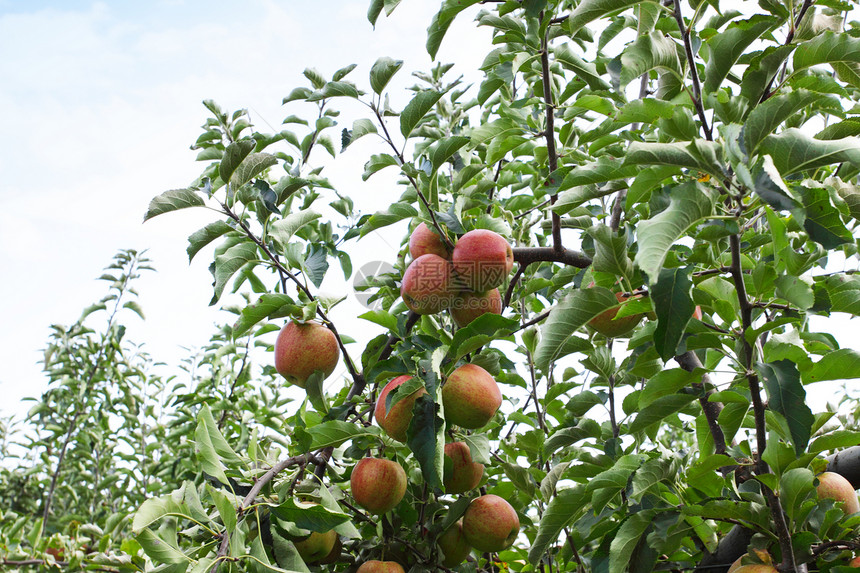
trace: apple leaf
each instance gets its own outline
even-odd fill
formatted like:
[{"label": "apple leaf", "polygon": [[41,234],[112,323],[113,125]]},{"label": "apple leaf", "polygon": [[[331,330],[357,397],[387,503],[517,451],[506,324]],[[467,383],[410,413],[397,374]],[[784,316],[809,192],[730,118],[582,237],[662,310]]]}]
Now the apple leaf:
[{"label": "apple leaf", "polygon": [[432,90],[424,90],[417,93],[401,112],[400,121],[401,132],[404,137],[408,138],[414,129],[439,100],[442,96],[442,93]]},{"label": "apple leaf", "polygon": [[651,2],[652,0],[582,0],[570,14],[567,22],[568,34],[572,37],[581,29],[589,23],[613,12],[639,4],[645,1]]},{"label": "apple leaf", "polygon": [[741,55],[743,55],[748,46],[773,27],[779,23],[779,19],[769,16],[755,15],[747,20],[733,22],[727,29],[720,33],[712,36],[706,43],[710,53],[704,73],[703,90],[708,93],[715,92],[720,86]]},{"label": "apple leaf", "polygon": [[826,354],[808,370],[801,373],[804,382],[807,383],[834,380],[852,379],[860,378],[860,352],[849,348],[843,348]]},{"label": "apple leaf", "polygon": [[629,279],[633,272],[633,263],[627,255],[627,234],[623,231],[619,233],[613,232],[607,225],[594,225],[586,231],[594,240],[595,254],[593,258],[593,270],[599,272],[606,272]]},{"label": "apple leaf", "polygon": [[586,506],[590,498],[590,494],[586,493],[585,485],[578,485],[574,487],[558,491],[547,506],[542,516],[538,527],[537,534],[529,550],[529,562],[535,567],[543,558],[549,546],[555,544],[563,529],[575,521]]},{"label": "apple leaf", "polygon": [[680,411],[697,397],[692,394],[681,394],[677,393],[659,397],[640,410],[628,429],[629,433],[637,433],[645,430],[654,423],[656,423],[670,415]]},{"label": "apple leaf", "polygon": [[845,226],[838,210],[832,205],[828,191],[823,188],[814,188],[800,187],[806,215],[803,225],[812,240],[830,250],[838,248],[842,244],[854,242],[853,234]]},{"label": "apple leaf", "polygon": [[755,107],[746,120],[743,130],[743,142],[748,154],[752,155],[761,141],[793,114],[822,98],[822,94],[803,89],[799,89],[789,93],[772,97]]},{"label": "apple leaf", "polygon": [[194,233],[188,237],[189,245],[186,250],[190,263],[199,251],[214,240],[234,230],[230,225],[223,221],[219,220],[209,224]]},{"label": "apple leaf", "polygon": [[241,459],[232,449],[219,430],[208,405],[204,405],[200,411],[195,432],[195,450],[197,454],[197,458],[204,472],[218,479],[225,484],[229,484],[224,469],[223,462],[234,464],[240,463]]},{"label": "apple leaf", "polygon": [[689,276],[689,270],[682,268],[660,270],[658,281],[652,286],[650,294],[658,320],[654,335],[654,346],[665,363],[677,354],[678,345],[695,310],[695,306],[691,294],[693,284]]},{"label": "apple leaf", "polygon": [[215,280],[213,297],[210,302],[210,306],[217,303],[229,279],[240,269],[247,263],[258,259],[257,247],[253,242],[246,241],[232,246],[223,253],[215,257],[215,261],[210,267]]},{"label": "apple leaf", "polygon": [[847,137],[835,140],[821,140],[815,139],[798,128],[787,128],[777,135],[769,135],[760,145],[762,152],[771,155],[778,170],[783,177],[792,174],[842,162],[850,163],[856,166],[860,165],[860,139],[853,137]]},{"label": "apple leaf", "polygon": [[298,528],[321,533],[325,533],[340,524],[351,520],[351,516],[345,513],[334,511],[320,504],[312,504],[297,502],[294,498],[290,497],[280,504],[269,506],[272,512],[281,519],[295,524]]},{"label": "apple leaf", "polygon": [[296,304],[289,295],[276,293],[268,293],[260,296],[257,301],[243,308],[239,318],[234,324],[232,330],[232,335],[235,339],[245,334],[256,324],[266,318],[270,319],[291,316],[300,316],[302,308]]},{"label": "apple leaf", "polygon": [[413,416],[407,431],[407,443],[421,469],[426,483],[431,487],[442,488],[442,478],[444,465],[445,421],[440,415],[440,406],[427,394],[423,394],[417,398],[413,407]]},{"label": "apple leaf", "polygon": [[225,182],[229,182],[232,175],[235,170],[256,147],[256,140],[248,138],[231,143],[225,150],[219,168],[219,176]]},{"label": "apple leaf", "polygon": [[573,335],[592,319],[607,310],[619,306],[616,296],[609,290],[602,287],[576,289],[555,306],[541,329],[541,338],[535,350],[535,365],[545,372],[554,361],[573,352],[583,352],[591,347],[591,342]]},{"label": "apple leaf", "polygon": [[137,541],[144,550],[147,556],[157,563],[164,564],[175,564],[180,566],[176,568],[169,569],[178,573],[185,571],[192,562],[192,560],[176,547],[173,546],[168,540],[164,539],[150,529],[143,529],[136,537]]},{"label": "apple leaf", "polygon": [[312,439],[309,449],[315,450],[327,447],[337,447],[347,441],[358,437],[369,436],[381,436],[381,431],[379,427],[375,426],[363,426],[348,422],[337,420],[331,420],[305,429]]},{"label": "apple leaf", "polygon": [[[626,518],[621,525],[611,542],[609,557],[609,573],[623,573],[627,571],[636,548],[644,541],[644,537],[652,525],[654,518],[659,512],[655,509],[645,509]],[[656,553],[652,561],[656,561]]]},{"label": "apple leaf", "polygon": [[152,199],[144,216],[144,222],[158,215],[177,210],[191,207],[204,206],[204,201],[198,194],[196,189],[188,188],[165,191]]},{"label": "apple leaf", "polygon": [[444,0],[439,10],[433,17],[427,31],[426,49],[432,60],[435,59],[437,53],[443,39],[448,29],[455,18],[458,14],[467,8],[481,1],[482,0]]},{"label": "apple leaf", "polygon": [[507,318],[491,313],[486,313],[473,320],[468,326],[458,329],[453,338],[449,350],[449,355],[458,359],[466,354],[474,351],[493,340],[510,336],[520,324],[516,320]]},{"label": "apple leaf", "polygon": [[800,376],[796,365],[788,360],[780,360],[769,363],[758,363],[757,369],[764,383],[769,399],[769,408],[783,416],[787,423],[796,455],[800,455],[806,450],[811,434],[811,430],[815,420],[810,408],[806,403],[806,392],[800,381]]},{"label": "apple leaf", "polygon": [[701,371],[689,372],[679,368],[662,370],[649,379],[639,395],[638,406],[641,409],[649,405],[660,397],[673,394],[697,381],[701,380]]}]

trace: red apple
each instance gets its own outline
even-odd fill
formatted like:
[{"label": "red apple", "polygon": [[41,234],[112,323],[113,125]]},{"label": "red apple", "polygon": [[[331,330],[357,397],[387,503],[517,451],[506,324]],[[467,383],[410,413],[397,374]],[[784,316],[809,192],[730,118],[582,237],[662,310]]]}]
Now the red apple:
[{"label": "red apple", "polygon": [[[630,333],[641,320],[644,315],[640,313],[615,319],[620,307],[615,307],[605,311],[591,319],[588,324],[591,328],[609,338],[621,337]],[[628,298],[624,293],[615,293],[616,298],[619,303],[625,302]]]},{"label": "red apple", "polygon": [[466,326],[479,316],[487,313],[502,314],[502,299],[498,289],[494,288],[488,291],[476,293],[475,292],[465,291],[458,293],[453,297],[450,312],[457,326],[462,327]]},{"label": "red apple", "polygon": [[477,429],[483,427],[492,419],[502,402],[502,395],[497,383],[487,371],[479,366],[471,364],[465,364],[452,372],[442,389],[442,398],[446,419],[453,424],[468,429]]},{"label": "red apple", "polygon": [[693,317],[694,319],[699,320],[701,321],[703,317],[702,308],[698,305],[697,305],[694,310]]},{"label": "red apple", "polygon": [[405,573],[404,569],[399,563],[392,561],[385,561],[371,560],[364,563],[359,567],[356,573]]},{"label": "red apple", "polygon": [[409,309],[422,315],[439,313],[450,306],[454,295],[450,262],[436,254],[425,254],[412,261],[404,273],[401,285],[401,296]]},{"label": "red apple", "polygon": [[325,377],[331,376],[338,363],[340,351],[336,337],[332,331],[319,323],[309,322],[302,324],[291,321],[282,328],[277,338],[274,349],[276,370],[291,383],[304,388],[309,377],[316,371],[321,371]]},{"label": "red apple", "polygon": [[427,393],[423,387],[397,402],[386,413],[386,402],[388,393],[413,377],[408,375],[403,375],[393,379],[383,388],[376,402],[375,409],[375,417],[378,425],[384,429],[389,436],[401,442],[406,442],[408,429],[412,416],[413,405],[418,397]]},{"label": "red apple", "polygon": [[326,558],[331,552],[337,540],[337,533],[332,530],[324,533],[312,532],[310,536],[300,541],[293,541],[294,546],[304,561],[308,564],[316,563]]},{"label": "red apple", "polygon": [[352,495],[356,502],[371,513],[381,515],[393,509],[404,497],[407,485],[407,477],[405,471],[397,462],[385,459],[373,458],[367,458],[360,460],[354,467],[351,475],[350,486]]},{"label": "red apple", "polygon": [[483,292],[502,284],[512,268],[514,260],[511,246],[504,237],[492,231],[484,229],[476,229],[466,233],[456,242],[452,255],[453,267],[456,277],[465,289],[475,292]]},{"label": "red apple", "polygon": [[848,566],[851,567],[860,568],[860,556],[856,556],[858,557],[854,557],[849,563]]},{"label": "red apple", "polygon": [[516,511],[507,501],[496,495],[488,494],[474,499],[470,504],[463,517],[463,532],[468,543],[477,550],[484,552],[497,552],[506,549],[512,545],[519,532],[520,523]]},{"label": "red apple", "polygon": [[421,222],[412,233],[409,240],[409,251],[413,260],[425,254],[433,254],[446,259],[450,258],[450,253],[444,241],[435,231],[430,229],[424,222]]},{"label": "red apple", "polygon": [[777,569],[770,565],[762,564],[752,564],[748,565],[744,565],[735,570],[734,573],[779,573]]},{"label": "red apple", "polygon": [[819,498],[828,498],[844,504],[842,508],[845,514],[852,514],[860,511],[860,503],[855,490],[849,481],[844,477],[834,472],[823,472],[817,476],[819,482],[817,489]]},{"label": "red apple", "polygon": [[483,477],[484,465],[479,463],[473,462],[469,446],[462,442],[452,442],[445,445],[444,449],[445,461],[443,483],[446,493],[453,494],[465,493],[477,487]]},{"label": "red apple", "polygon": [[455,567],[464,561],[470,553],[472,548],[467,542],[463,533],[463,529],[462,520],[458,521],[437,538],[437,543],[443,554],[442,567],[451,568]]}]

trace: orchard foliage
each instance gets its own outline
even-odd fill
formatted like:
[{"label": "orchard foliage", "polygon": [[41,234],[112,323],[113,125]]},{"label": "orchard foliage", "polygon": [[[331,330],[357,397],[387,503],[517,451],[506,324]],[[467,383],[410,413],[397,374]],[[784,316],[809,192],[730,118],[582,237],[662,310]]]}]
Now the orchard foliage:
[{"label": "orchard foliage", "polygon": [[[213,306],[227,299],[235,317],[177,379],[161,380],[125,349],[113,313],[103,334],[95,337],[81,325],[58,332],[45,361],[53,385],[31,415],[41,428],[30,467],[4,476],[0,550],[7,566],[50,566],[55,561],[112,571],[353,571],[366,560],[396,560],[411,571],[722,571],[748,551],[750,564],[769,555],[780,571],[838,571],[860,547],[860,514],[846,515],[841,504],[816,496],[816,474],[828,467],[860,485],[860,433],[850,392],[823,411],[813,411],[807,396],[828,381],[860,378],[860,352],[840,346],[827,317],[860,314],[857,229],[860,218],[860,24],[852,20],[855,1],[508,0],[445,0],[429,25],[425,49],[435,57],[454,19],[468,17],[493,34],[476,85],[465,85],[446,63],[415,74],[406,105],[392,108],[389,92],[404,63],[384,56],[364,71],[351,64],[327,76],[311,68],[285,99],[284,130],[259,133],[244,110],[226,111],[210,100],[203,133],[194,144],[203,172],[191,185],[155,196],[144,219],[187,208],[209,207],[218,215],[188,238],[189,259],[212,246]],[[447,312],[418,317],[399,298],[409,241],[386,256],[396,269],[369,286],[379,307],[358,317],[385,330],[369,341],[330,320],[331,309],[345,300],[318,294],[327,272],[353,276],[352,257],[366,235],[401,222],[433,228],[449,246],[471,229],[492,229],[513,245],[515,268],[500,288],[504,309],[458,328]],[[287,320],[320,321],[336,335],[347,374],[340,380],[308,379],[301,404],[286,400],[272,361],[273,336]],[[502,497],[516,509],[521,531],[511,547],[446,568],[435,540],[456,524],[479,493]],[[471,432],[446,423],[441,391],[450,373],[467,362],[488,370],[503,389],[504,405],[487,426]],[[350,471],[366,455],[396,460],[408,474],[406,497],[390,512],[376,517],[356,507],[349,488]],[[375,189],[391,199],[384,212],[362,213],[359,194],[337,189],[324,174],[360,138],[378,142],[358,178],[372,183],[393,172],[398,184]],[[401,374],[414,377],[388,398],[388,409],[420,389],[404,442],[392,440],[372,421],[375,398],[387,383]],[[462,441],[485,470],[479,491],[448,495],[443,486],[445,442]],[[305,565],[292,541],[334,529],[343,548],[339,560],[323,565]],[[620,318],[645,315],[631,331],[610,339],[587,326],[608,310]],[[371,1],[369,23],[382,26],[399,1]],[[130,277],[136,256],[128,254],[119,267]],[[66,548],[62,559],[45,552],[53,546]],[[115,278],[115,301],[127,287]],[[355,120],[339,125],[341,110]]]}]

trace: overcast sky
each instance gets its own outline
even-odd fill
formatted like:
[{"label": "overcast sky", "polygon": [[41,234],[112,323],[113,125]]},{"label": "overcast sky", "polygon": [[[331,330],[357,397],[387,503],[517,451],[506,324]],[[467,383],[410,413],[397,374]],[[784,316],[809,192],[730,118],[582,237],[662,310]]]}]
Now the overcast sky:
[{"label": "overcast sky", "polygon": [[[211,211],[191,210],[166,215],[141,224],[149,199],[165,190],[188,185],[203,168],[189,147],[196,139],[207,114],[200,101],[211,98],[227,109],[247,108],[260,131],[274,131],[292,111],[282,108],[281,99],[295,86],[304,85],[301,71],[314,66],[327,76],[351,62],[360,65],[348,78],[366,87],[368,70],[377,57],[386,56],[407,61],[392,85],[393,91],[413,83],[408,72],[429,69],[431,62],[424,49],[426,28],[439,2],[404,2],[389,19],[381,17],[375,32],[366,19],[368,0],[283,1],[165,0],[126,2],[0,0],[0,107],[2,111],[0,159],[0,343],[0,415],[27,411],[20,398],[39,395],[45,384],[38,362],[52,323],[71,324],[85,306],[104,295],[106,284],[95,280],[119,248],[147,249],[158,272],[146,275],[138,285],[146,322],[127,317],[130,339],[142,343],[159,360],[176,365],[188,348],[206,344],[216,322],[233,320],[206,305],[211,297],[210,250],[202,252],[190,266],[185,252],[186,236],[214,219]],[[367,213],[389,205],[401,192],[384,172],[362,184],[359,173],[370,149],[362,139],[326,174]],[[476,70],[489,48],[487,28],[476,30],[470,13],[459,19],[449,32],[437,59],[458,64],[456,70],[477,81]],[[365,239],[353,251],[355,269],[363,262],[394,256],[398,234],[390,241],[379,235]],[[376,332],[369,323],[355,320],[356,305],[342,305],[331,316],[344,332],[365,339]],[[362,108],[338,102],[346,127]],[[336,289],[345,290],[339,268],[334,263],[330,272]],[[362,349],[354,344],[350,351],[356,359]]]}]

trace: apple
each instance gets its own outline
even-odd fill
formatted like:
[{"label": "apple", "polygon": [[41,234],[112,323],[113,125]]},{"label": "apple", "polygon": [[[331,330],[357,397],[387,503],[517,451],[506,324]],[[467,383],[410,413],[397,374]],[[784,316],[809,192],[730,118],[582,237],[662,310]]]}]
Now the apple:
[{"label": "apple", "polygon": [[444,450],[445,462],[444,466],[443,483],[446,493],[453,494],[465,493],[477,487],[483,477],[484,465],[479,463],[473,462],[469,446],[462,442],[452,442],[445,445]]},{"label": "apple", "polygon": [[464,364],[451,373],[442,389],[442,398],[446,419],[453,424],[468,429],[477,429],[483,427],[492,419],[502,402],[502,395],[497,383],[487,371],[479,366],[471,364]]},{"label": "apple", "polygon": [[497,495],[487,494],[472,500],[463,517],[463,532],[469,545],[482,552],[499,552],[511,546],[519,533],[520,523],[516,511],[507,501]]},{"label": "apple", "polygon": [[381,515],[393,509],[404,497],[407,485],[407,477],[403,468],[396,462],[391,460],[367,457],[359,461],[353,469],[350,480],[350,485],[352,496],[359,505],[373,514]]},{"label": "apple", "polygon": [[309,322],[302,324],[291,321],[281,329],[274,346],[276,370],[291,383],[300,387],[304,388],[309,377],[316,371],[322,371],[324,377],[330,376],[338,364],[340,352],[336,336],[331,330],[316,322]]},{"label": "apple", "polygon": [[[590,320],[588,324],[592,329],[609,338],[621,337],[631,332],[639,323],[644,315],[640,313],[615,319],[620,307],[616,307],[607,310],[599,314]],[[619,303],[625,302],[628,298],[624,293],[615,293],[616,298]]]},{"label": "apple", "polygon": [[451,315],[458,327],[465,327],[479,316],[487,313],[502,314],[502,299],[497,287],[488,291],[475,293],[476,292],[464,291],[456,294],[453,298],[450,310]]},{"label": "apple", "polygon": [[327,556],[317,562],[318,565],[333,564],[340,560],[342,552],[343,546],[339,536],[336,536],[335,544]]},{"label": "apple", "polygon": [[701,306],[697,305],[694,310],[693,317],[695,319],[701,321],[703,317]]},{"label": "apple", "polygon": [[847,514],[857,513],[860,509],[860,501],[857,496],[856,492],[850,482],[844,477],[834,472],[823,472],[817,476],[819,482],[817,489],[819,498],[825,498],[832,499],[838,502],[843,502],[843,511]]},{"label": "apple", "polygon": [[293,541],[294,546],[304,561],[308,564],[316,563],[326,558],[331,552],[337,540],[337,533],[333,530],[324,533],[312,532],[310,536],[300,541]]},{"label": "apple", "polygon": [[412,233],[409,240],[409,252],[413,260],[425,254],[433,254],[446,259],[450,258],[450,253],[443,239],[433,230],[422,221]]},{"label": "apple", "polygon": [[849,563],[848,566],[851,567],[860,568],[860,556],[856,556],[858,557],[854,557]]},{"label": "apple", "polygon": [[751,564],[749,565],[744,565],[736,569],[735,569],[733,573],[779,573],[777,569],[770,565],[762,564]]},{"label": "apple", "polygon": [[363,563],[355,573],[405,573],[404,569],[399,563],[392,561],[385,561],[371,560]]},{"label": "apple", "polygon": [[413,377],[408,375],[402,375],[391,380],[382,390],[376,402],[375,409],[375,418],[379,426],[383,428],[390,437],[402,442],[406,442],[408,429],[413,413],[413,405],[418,397],[427,393],[423,387],[397,402],[386,413],[386,402],[388,393]]},{"label": "apple", "polygon": [[413,260],[404,273],[401,285],[401,297],[408,308],[414,312],[422,315],[439,313],[450,306],[454,295],[450,262],[436,254],[424,254]]},{"label": "apple", "polygon": [[437,543],[443,554],[442,567],[451,568],[455,567],[464,561],[470,553],[472,548],[467,542],[463,533],[463,529],[462,520],[459,520],[437,538]]},{"label": "apple", "polygon": [[[746,566],[770,566],[772,562],[772,558],[768,552],[762,549],[752,549],[750,553],[754,553],[761,563],[752,563]],[[734,573],[744,566],[742,562],[743,560],[749,554],[744,554],[732,563],[727,572],[728,573]]]},{"label": "apple", "polygon": [[475,292],[483,292],[502,285],[513,266],[514,258],[511,246],[504,237],[492,231],[484,229],[477,229],[465,233],[455,244],[452,255],[453,269],[457,278],[465,289]]}]

